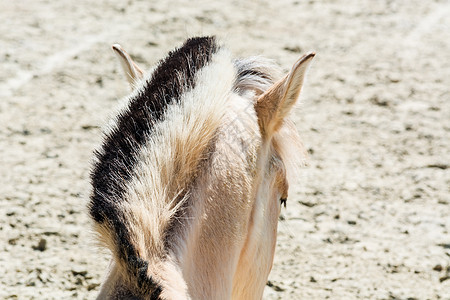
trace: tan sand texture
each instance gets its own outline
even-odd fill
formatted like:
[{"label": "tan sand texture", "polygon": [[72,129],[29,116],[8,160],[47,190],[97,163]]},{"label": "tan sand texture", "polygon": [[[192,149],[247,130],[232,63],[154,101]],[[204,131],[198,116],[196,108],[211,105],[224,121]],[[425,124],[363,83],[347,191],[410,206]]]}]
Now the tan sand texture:
[{"label": "tan sand texture", "polygon": [[298,107],[293,116],[310,155],[309,166],[300,171],[298,182],[292,185],[286,209],[282,213],[275,261],[264,299],[450,299],[450,1],[345,1],[135,1],[5,0],[0,2],[0,167],[0,299],[94,299],[108,263],[108,253],[95,246],[85,207],[90,189],[88,179],[92,151],[101,141],[100,130],[120,99],[128,93],[128,86],[110,46],[119,42],[140,65],[148,68],[189,36],[216,34],[238,57],[260,54],[273,59],[287,71],[301,54],[313,49],[317,54]]}]

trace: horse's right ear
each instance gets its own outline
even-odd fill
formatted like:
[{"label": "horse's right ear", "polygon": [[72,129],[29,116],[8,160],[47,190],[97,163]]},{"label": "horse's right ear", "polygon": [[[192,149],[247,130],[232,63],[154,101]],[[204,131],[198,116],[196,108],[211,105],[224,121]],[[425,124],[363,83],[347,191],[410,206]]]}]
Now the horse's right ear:
[{"label": "horse's right ear", "polygon": [[127,80],[131,86],[132,87],[134,86],[135,82],[143,78],[143,73],[144,73],[140,67],[134,62],[126,51],[118,44],[113,44],[112,48],[118,57],[120,61],[122,67],[127,77]]},{"label": "horse's right ear", "polygon": [[279,81],[277,82],[258,98],[255,104],[255,108],[258,118],[260,129],[264,136],[269,137],[275,132],[276,132],[291,109],[296,102],[302,88],[307,69],[315,55],[316,54],[311,52],[301,57],[294,65],[289,73]]}]

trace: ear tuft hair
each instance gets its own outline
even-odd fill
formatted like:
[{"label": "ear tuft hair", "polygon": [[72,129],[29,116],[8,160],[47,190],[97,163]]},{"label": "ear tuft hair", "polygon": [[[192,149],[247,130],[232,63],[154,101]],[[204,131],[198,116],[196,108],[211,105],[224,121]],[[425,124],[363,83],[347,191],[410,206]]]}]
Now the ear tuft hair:
[{"label": "ear tuft hair", "polygon": [[315,55],[315,53],[311,52],[301,57],[294,65],[291,70],[287,75],[277,82],[258,98],[255,107],[261,131],[265,136],[272,136],[274,132],[276,132],[296,102],[300,94],[303,84],[307,69]]}]

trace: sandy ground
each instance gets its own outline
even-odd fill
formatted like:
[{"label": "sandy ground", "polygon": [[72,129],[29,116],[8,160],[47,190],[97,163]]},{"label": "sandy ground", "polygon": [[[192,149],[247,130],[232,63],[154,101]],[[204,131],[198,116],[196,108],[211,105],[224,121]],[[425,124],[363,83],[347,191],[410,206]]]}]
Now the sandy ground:
[{"label": "sandy ground", "polygon": [[216,1],[115,1],[26,0],[0,2],[0,169],[0,299],[91,299],[95,297],[107,264],[107,253],[97,248],[93,241],[85,208],[89,192],[88,174],[92,150],[100,141],[100,129],[120,98],[128,92],[124,76],[109,46],[119,41],[141,65],[149,67],[188,36],[216,34],[239,56],[260,54],[275,59],[286,71],[303,52],[314,49],[318,54],[294,118],[310,154],[309,163],[291,190],[288,206],[281,217],[276,257],[264,299],[450,299],[450,6],[450,1]]}]

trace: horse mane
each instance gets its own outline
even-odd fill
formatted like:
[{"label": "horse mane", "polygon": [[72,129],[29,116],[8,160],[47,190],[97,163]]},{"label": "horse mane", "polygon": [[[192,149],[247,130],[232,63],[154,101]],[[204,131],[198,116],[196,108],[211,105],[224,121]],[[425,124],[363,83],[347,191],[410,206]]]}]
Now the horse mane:
[{"label": "horse mane", "polygon": [[[161,283],[149,270],[149,265],[168,256],[167,238],[174,229],[173,222],[182,222],[178,217],[183,204],[189,196],[189,188],[197,176],[203,163],[207,161],[217,130],[222,124],[228,97],[234,93],[248,97],[254,97],[261,94],[272,84],[279,74],[273,63],[260,57],[233,60],[228,51],[219,46],[214,37],[189,38],[183,46],[169,53],[167,57],[159,62],[152,74],[129,98],[125,106],[113,120],[104,136],[103,144],[95,153],[96,158],[91,173],[92,191],[88,208],[100,240],[111,250],[116,263],[130,283],[135,285],[142,294],[152,294],[157,299],[162,290]],[[283,143],[278,137],[277,148],[284,149]]]}]

